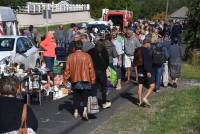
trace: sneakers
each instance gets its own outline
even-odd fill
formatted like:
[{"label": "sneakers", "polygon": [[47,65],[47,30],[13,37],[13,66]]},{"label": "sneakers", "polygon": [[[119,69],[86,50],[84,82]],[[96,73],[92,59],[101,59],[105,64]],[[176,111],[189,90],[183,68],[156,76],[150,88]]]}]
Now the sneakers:
[{"label": "sneakers", "polygon": [[160,91],[161,90],[156,90],[156,93],[159,93]]},{"label": "sneakers", "polygon": [[107,102],[103,104],[103,109],[110,108],[111,106],[111,102]]},{"label": "sneakers", "polygon": [[78,112],[76,112],[78,111],[74,112],[74,118],[76,119],[80,116]]},{"label": "sneakers", "polygon": [[121,88],[121,84],[117,84],[116,89],[117,90],[121,90],[122,86]]},{"label": "sneakers", "polygon": [[177,88],[177,84],[175,83],[173,83],[172,87],[175,88]]}]

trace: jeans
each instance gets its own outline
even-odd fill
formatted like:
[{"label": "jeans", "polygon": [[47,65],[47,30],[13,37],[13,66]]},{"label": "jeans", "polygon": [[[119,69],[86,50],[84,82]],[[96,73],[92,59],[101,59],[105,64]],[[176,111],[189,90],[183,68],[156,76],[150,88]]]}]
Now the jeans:
[{"label": "jeans", "polygon": [[84,90],[74,89],[73,92],[73,98],[74,108],[77,109],[80,107],[80,103],[83,102],[83,106],[86,107],[87,107],[89,92],[91,90]]},{"label": "jeans", "polygon": [[155,69],[155,74],[156,86],[156,90],[160,90],[161,79],[163,70],[163,66],[159,67],[154,67]]},{"label": "jeans", "polygon": [[54,62],[54,57],[48,57],[44,56],[44,60],[47,68],[51,71],[53,70]]}]

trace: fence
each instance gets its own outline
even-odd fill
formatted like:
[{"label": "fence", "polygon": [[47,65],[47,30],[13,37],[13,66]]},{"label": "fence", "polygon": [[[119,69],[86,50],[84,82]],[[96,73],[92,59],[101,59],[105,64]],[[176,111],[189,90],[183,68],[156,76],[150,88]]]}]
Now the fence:
[{"label": "fence", "polygon": [[51,10],[52,12],[52,13],[69,12],[87,11],[91,10],[90,9],[90,5],[88,4],[70,4],[65,1],[61,1],[61,2],[57,4],[51,3],[36,3],[28,2],[26,6],[22,8],[21,8],[16,12],[18,13],[22,13],[35,14],[42,13],[42,11],[48,9],[46,10]]}]

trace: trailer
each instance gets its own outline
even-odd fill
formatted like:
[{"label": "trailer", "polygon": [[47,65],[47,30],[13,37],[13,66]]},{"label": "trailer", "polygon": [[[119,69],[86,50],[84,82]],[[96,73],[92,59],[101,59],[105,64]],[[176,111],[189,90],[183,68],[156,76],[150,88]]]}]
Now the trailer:
[{"label": "trailer", "polygon": [[113,26],[117,26],[120,27],[121,30],[125,29],[124,28],[129,26],[132,21],[133,17],[133,13],[132,11],[122,10],[114,10],[104,9],[102,10],[103,20],[106,21],[111,21],[113,24]]}]

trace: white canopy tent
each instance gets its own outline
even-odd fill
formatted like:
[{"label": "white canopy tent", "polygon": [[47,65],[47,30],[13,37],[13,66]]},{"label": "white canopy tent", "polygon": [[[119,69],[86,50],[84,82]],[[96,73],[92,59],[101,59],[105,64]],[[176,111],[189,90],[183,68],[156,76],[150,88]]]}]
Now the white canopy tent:
[{"label": "white canopy tent", "polygon": [[173,13],[169,16],[171,20],[172,19],[181,19],[182,20],[187,19],[188,15],[187,17],[188,13],[188,8],[187,7],[183,7],[179,9]]},{"label": "white canopy tent", "polygon": [[17,35],[17,22],[16,15],[15,15],[13,10],[9,7],[6,7],[0,6],[0,36],[5,35]]}]

